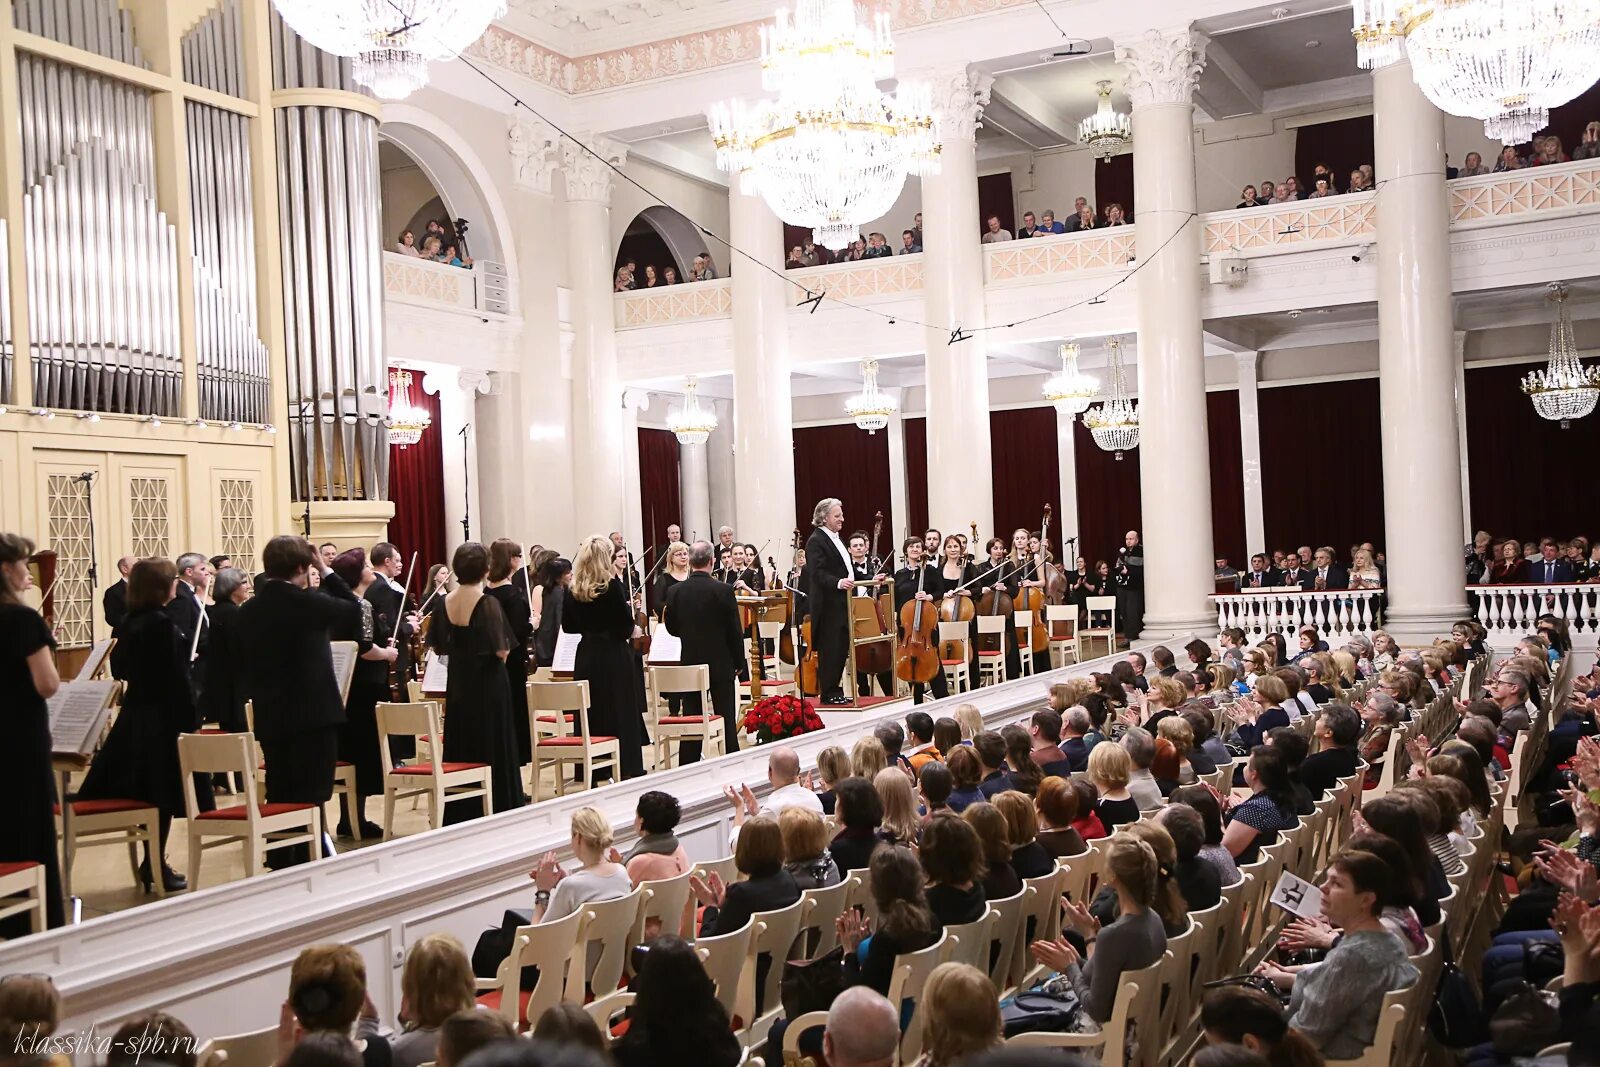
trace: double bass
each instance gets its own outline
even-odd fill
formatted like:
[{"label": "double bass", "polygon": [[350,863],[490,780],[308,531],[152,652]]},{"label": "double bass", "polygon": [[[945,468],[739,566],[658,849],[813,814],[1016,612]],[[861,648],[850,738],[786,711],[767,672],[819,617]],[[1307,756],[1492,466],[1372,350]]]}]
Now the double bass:
[{"label": "double bass", "polygon": [[[1032,623],[1029,635],[1029,645],[1033,653],[1047,652],[1049,645],[1049,633],[1045,621],[1046,591],[1042,584],[1038,586],[1020,585],[1015,604],[1015,610],[1032,612]],[[1040,533],[1040,549],[1035,558],[1035,578],[1042,583],[1046,582],[1045,571],[1045,553],[1042,545],[1047,536],[1052,510],[1051,505],[1046,503]]]},{"label": "double bass", "polygon": [[[978,597],[975,607],[975,614],[1011,618],[1014,610],[1013,600],[1006,587],[1006,573],[1007,561],[1003,560],[996,564],[991,564],[984,573],[984,577],[992,579],[992,586]],[[1004,637],[990,635],[977,638],[979,650],[1005,652]]]},{"label": "double bass", "polygon": [[939,616],[931,601],[922,599],[928,566],[925,561],[919,570],[916,596],[903,605],[900,611],[900,641],[897,652],[895,672],[897,678],[915,684],[927,684],[942,668],[935,638]]}]

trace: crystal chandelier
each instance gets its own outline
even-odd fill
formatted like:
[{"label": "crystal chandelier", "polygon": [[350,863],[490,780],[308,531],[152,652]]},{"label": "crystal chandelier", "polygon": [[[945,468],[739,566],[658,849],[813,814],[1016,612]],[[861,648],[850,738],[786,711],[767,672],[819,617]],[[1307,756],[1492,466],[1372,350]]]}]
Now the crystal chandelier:
[{"label": "crystal chandelier", "polygon": [[700,408],[697,395],[698,379],[691,376],[685,379],[684,401],[680,409],[669,414],[667,421],[668,427],[675,435],[680,444],[689,445],[703,444],[719,424],[714,412]]},{"label": "crystal chandelier", "polygon": [[1090,431],[1096,443],[1102,450],[1115,452],[1115,460],[1121,461],[1124,451],[1137,448],[1140,440],[1139,414],[1134,404],[1127,396],[1120,353],[1120,341],[1113,337],[1109,342],[1109,356],[1111,371],[1111,394],[1109,399],[1083,415],[1083,423]]},{"label": "crystal chandelier", "polygon": [[1103,80],[1096,83],[1099,101],[1096,112],[1080,121],[1078,138],[1079,142],[1091,148],[1103,161],[1107,161],[1130,144],[1132,137],[1131,120],[1127,114],[1115,110],[1111,103],[1112,85],[1110,81]]},{"label": "crystal chandelier", "polygon": [[1570,420],[1585,417],[1594,411],[1600,398],[1600,366],[1585,368],[1578,358],[1570,315],[1566,304],[1567,290],[1564,283],[1554,283],[1549,288],[1548,300],[1557,306],[1557,318],[1551,327],[1547,367],[1541,372],[1531,372],[1523,379],[1522,389],[1531,399],[1538,414],[1545,419],[1559,422],[1562,429],[1570,428]]},{"label": "crystal chandelier", "polygon": [[787,11],[779,11],[775,26],[762,28],[762,86],[778,98],[749,104],[741,100],[717,103],[707,113],[720,169],[739,175],[742,192],[761,195],[783,222],[812,228],[814,241],[836,251],[846,248],[863,224],[889,213],[908,174],[927,175],[938,171],[939,145],[928,88],[902,82],[893,97],[877,89],[876,82],[893,75],[893,51],[887,14],[879,13],[872,22],[858,21],[853,0],[798,0],[792,23]]},{"label": "crystal chandelier", "polygon": [[878,361],[870,358],[862,361],[863,387],[861,392],[848,398],[845,404],[846,413],[852,417],[859,428],[872,434],[888,425],[889,417],[897,411],[897,404],[894,399],[880,390],[877,379]]},{"label": "crystal chandelier", "polygon": [[1060,346],[1062,370],[1044,383],[1043,391],[1045,399],[1051,401],[1058,413],[1072,416],[1084,412],[1090,405],[1098,389],[1098,381],[1093,377],[1080,372],[1078,368],[1079,347],[1075,342]]},{"label": "crystal chandelier", "polygon": [[1364,69],[1377,69],[1388,66],[1405,58],[1405,36],[1403,26],[1404,0],[1353,0],[1352,7],[1354,19],[1353,34],[1357,48],[1357,65]]},{"label": "crystal chandelier", "polygon": [[353,79],[383,99],[402,99],[428,83],[427,63],[431,60],[452,60],[481,36],[491,21],[506,13],[506,0],[273,0],[277,10],[289,27],[313,46],[335,55],[353,57]]},{"label": "crystal chandelier", "polygon": [[411,400],[410,391],[414,376],[409,370],[391,367],[388,373],[389,385],[389,412],[387,422],[389,443],[402,448],[417,443],[432,421],[430,414]]}]

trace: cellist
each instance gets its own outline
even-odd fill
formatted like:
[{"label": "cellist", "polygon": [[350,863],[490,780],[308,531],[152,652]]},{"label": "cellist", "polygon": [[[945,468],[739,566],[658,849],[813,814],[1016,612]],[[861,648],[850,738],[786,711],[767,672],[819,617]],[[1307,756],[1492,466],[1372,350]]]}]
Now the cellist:
[{"label": "cellist", "polygon": [[[927,611],[935,611],[944,589],[944,581],[938,569],[926,562],[924,557],[925,545],[923,539],[914,536],[905,538],[902,549],[907,565],[894,572],[894,603],[897,616],[904,605],[915,598],[927,602]],[[949,693],[942,665],[928,684],[935,698],[943,698]],[[919,704],[923,701],[924,687],[923,683],[912,683],[913,702]]]},{"label": "cellist", "polygon": [[[979,596],[980,600],[994,588],[1006,592],[1009,602],[1017,588],[1016,581],[1017,564],[1010,556],[1005,538],[993,537],[986,542],[987,560],[976,565],[980,575],[984,575],[979,582]],[[1021,672],[1015,627],[1008,624],[1004,629],[1007,677],[1019,677]],[[1009,623],[1010,609],[1005,610]],[[984,613],[981,605],[977,613]]]}]

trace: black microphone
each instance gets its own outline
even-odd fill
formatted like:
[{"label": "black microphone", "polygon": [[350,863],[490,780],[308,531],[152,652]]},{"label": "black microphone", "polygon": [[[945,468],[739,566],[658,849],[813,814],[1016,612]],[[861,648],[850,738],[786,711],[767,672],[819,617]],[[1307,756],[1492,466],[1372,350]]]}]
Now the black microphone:
[{"label": "black microphone", "polygon": [[75,480],[87,483],[92,483],[96,473],[92,471],[86,471],[79,474]]}]

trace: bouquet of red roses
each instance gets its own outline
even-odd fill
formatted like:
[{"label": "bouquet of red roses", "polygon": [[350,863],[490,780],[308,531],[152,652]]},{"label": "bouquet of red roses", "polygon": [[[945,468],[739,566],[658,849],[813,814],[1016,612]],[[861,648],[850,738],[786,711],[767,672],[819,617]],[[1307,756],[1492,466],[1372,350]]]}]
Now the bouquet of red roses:
[{"label": "bouquet of red roses", "polygon": [[814,709],[804,701],[794,696],[773,696],[761,700],[747,709],[742,722],[743,731],[756,735],[758,743],[766,743],[794,737],[823,728],[824,724]]}]

